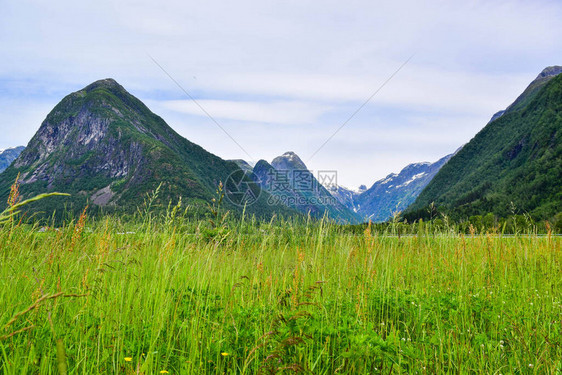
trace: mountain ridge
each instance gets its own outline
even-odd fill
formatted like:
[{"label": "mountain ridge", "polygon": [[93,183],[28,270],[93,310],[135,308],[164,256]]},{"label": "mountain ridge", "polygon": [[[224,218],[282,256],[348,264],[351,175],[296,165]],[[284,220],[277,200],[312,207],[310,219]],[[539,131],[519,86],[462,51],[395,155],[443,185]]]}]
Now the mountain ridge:
[{"label": "mountain ridge", "polygon": [[370,188],[366,188],[362,191],[358,192],[338,186],[330,189],[331,193],[339,199],[341,203],[354,211],[365,221],[382,222],[392,218],[396,214],[406,210],[409,205],[416,199],[418,195],[431,180],[442,166],[452,157],[454,153],[446,156],[433,163],[429,162],[420,162],[408,164],[399,173],[390,173],[384,178],[377,180]]},{"label": "mountain ridge", "polygon": [[[8,169],[2,173],[1,193],[8,191],[6,184],[20,174],[22,195],[26,196],[55,190],[72,194],[72,198],[67,201],[78,210],[87,204],[130,211],[142,204],[146,195],[160,188],[159,200],[164,204],[181,196],[197,206],[204,206],[214,197],[217,186],[239,168],[236,163],[223,160],[184,138],[167,125],[164,120],[112,79],[104,79],[92,83],[83,88],[64,97],[47,116],[25,149]],[[281,207],[274,210],[263,199],[248,209],[248,213],[269,216],[279,213],[290,214],[291,210]],[[65,202],[60,198],[55,200],[54,207],[62,209]],[[240,210],[231,204],[230,209]]]},{"label": "mountain ridge", "polygon": [[539,74],[538,79],[531,83],[502,116],[489,123],[447,163],[421,193],[405,215],[410,220],[427,217],[427,206],[433,202],[440,210],[456,219],[462,219],[474,215],[483,215],[490,212],[496,215],[505,217],[515,212],[525,212],[538,219],[549,219],[562,210],[562,193],[559,188],[562,176],[562,74],[552,75],[557,72],[562,72],[558,67],[549,67]]},{"label": "mountain ridge", "polygon": [[557,65],[544,68],[537,76],[515,100],[515,101],[506,108],[495,113],[492,117],[488,123],[492,122],[505,114],[515,110],[519,109],[523,106],[543,87],[553,78],[562,73],[562,66],[555,66]]}]

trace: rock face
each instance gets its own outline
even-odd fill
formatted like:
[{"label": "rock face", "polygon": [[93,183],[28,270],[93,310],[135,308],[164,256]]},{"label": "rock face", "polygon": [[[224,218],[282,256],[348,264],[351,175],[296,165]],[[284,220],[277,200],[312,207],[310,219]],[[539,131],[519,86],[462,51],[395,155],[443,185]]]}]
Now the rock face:
[{"label": "rock face", "polygon": [[[159,117],[112,79],[104,79],[93,83],[83,89],[66,96],[48,115],[28,145],[11,166],[5,170],[0,181],[0,193],[6,192],[6,181],[12,181],[19,171],[24,196],[55,190],[70,193],[73,197],[64,201],[82,208],[86,205],[114,207],[126,210],[133,210],[142,203],[147,193],[154,191],[161,184],[159,199],[166,205],[170,199],[176,201],[180,196],[192,203],[205,205],[214,196],[217,185],[239,167],[235,163],[226,161],[208,152],[179,135]],[[273,214],[273,210],[262,201],[247,209],[247,213]]]},{"label": "rock face", "polygon": [[17,146],[19,147],[9,148],[4,150],[0,150],[0,173],[10,166],[10,165],[21,153],[25,148],[24,146]]},{"label": "rock face", "polygon": [[264,160],[260,160],[254,167],[253,172],[262,188],[272,194],[271,200],[273,204],[283,204],[304,214],[317,218],[327,217],[341,223],[359,223],[361,218],[335,198],[330,193],[317,179],[313,172],[309,171],[303,161],[293,152],[287,152],[273,160],[271,164]]},{"label": "rock face", "polygon": [[562,76],[562,67],[550,67],[545,69],[501,116],[488,124],[443,167],[426,187],[406,214],[409,219],[424,217],[429,204],[434,202],[438,209],[454,218],[461,219],[474,215],[483,215],[490,212],[496,215],[505,217],[515,212],[527,213],[538,219],[550,219],[562,210],[562,195],[560,187],[562,180]]}]

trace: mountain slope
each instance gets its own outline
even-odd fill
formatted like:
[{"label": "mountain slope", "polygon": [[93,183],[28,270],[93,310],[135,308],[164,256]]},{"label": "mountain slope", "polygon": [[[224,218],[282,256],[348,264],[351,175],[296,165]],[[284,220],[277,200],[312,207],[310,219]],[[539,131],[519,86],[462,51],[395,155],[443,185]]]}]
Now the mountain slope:
[{"label": "mountain slope", "polygon": [[529,86],[525,91],[506,111],[503,115],[488,124],[445,165],[423,191],[408,211],[406,217],[412,219],[425,216],[426,207],[433,201],[440,210],[458,218],[490,212],[500,216],[508,216],[514,208],[518,211],[527,212],[538,219],[547,219],[562,211],[562,103],[562,76],[560,67],[551,67],[544,70]]},{"label": "mountain slope", "polygon": [[273,160],[271,164],[264,160],[260,160],[255,166],[253,172],[263,189],[272,194],[271,204],[284,204],[304,214],[309,214],[313,217],[320,218],[325,215],[329,218],[342,223],[356,223],[361,220],[356,214],[333,197],[325,187],[320,184],[312,172],[310,172],[300,158],[294,152],[287,152]]},{"label": "mountain slope", "polygon": [[343,186],[337,185],[332,185],[327,187],[327,189],[330,193],[334,197],[345,206],[354,212],[357,213],[359,209],[356,202],[358,197],[367,190],[366,185],[361,185],[358,190],[349,189]]},{"label": "mountain slope", "polygon": [[21,153],[24,149],[26,147],[22,146],[17,147],[5,149],[0,151],[0,173],[6,169]]},{"label": "mountain slope", "polygon": [[507,113],[521,109],[536,95],[538,91],[542,88],[553,78],[562,72],[562,66],[552,66],[546,68],[535,78],[518,98],[510,105],[505,109],[501,110],[494,114],[488,123],[490,123]]},{"label": "mountain slope", "polygon": [[247,172],[252,172],[253,168],[252,167],[249,163],[244,160],[240,159],[233,159],[228,161],[236,163],[241,170]]},{"label": "mountain slope", "polygon": [[385,178],[376,182],[367,190],[355,198],[354,203],[357,209],[357,213],[368,220],[379,222],[391,219],[394,213],[404,211],[417,197],[423,189],[432,179],[443,165],[454,155],[450,154],[433,163],[428,162],[411,164],[402,169],[398,174],[392,173]]},{"label": "mountain slope", "polygon": [[[71,199],[58,199],[58,207],[62,207],[63,202],[69,202],[77,208],[90,204],[132,211],[140,204],[147,193],[153,191],[161,184],[160,201],[166,204],[170,199],[176,200],[181,196],[189,202],[203,205],[211,199],[220,181],[224,181],[230,173],[239,169],[235,163],[225,161],[183,138],[114,80],[104,79],[93,83],[81,90],[66,96],[48,115],[26,148],[11,166],[3,173],[0,188],[2,194],[9,190],[6,185],[14,180],[17,174],[21,172],[22,192],[25,196],[54,190],[73,194]],[[272,215],[273,209],[262,201],[252,207],[249,213]]]}]

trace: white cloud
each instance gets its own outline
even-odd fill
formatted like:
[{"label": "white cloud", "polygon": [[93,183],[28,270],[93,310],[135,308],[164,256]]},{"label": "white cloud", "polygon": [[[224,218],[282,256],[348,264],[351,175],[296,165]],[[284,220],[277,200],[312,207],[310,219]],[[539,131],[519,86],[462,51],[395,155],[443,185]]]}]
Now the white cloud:
[{"label": "white cloud", "polygon": [[311,162],[311,168],[337,166],[346,185],[354,186],[399,170],[404,162],[434,160],[469,140],[495,111],[506,107],[546,65],[562,64],[562,2],[543,0],[531,2],[516,0],[450,2],[445,0],[415,1],[268,1],[140,1],[54,2],[25,0],[3,4],[0,16],[0,44],[4,47],[0,66],[0,148],[26,143],[48,111],[66,92],[76,90],[99,78],[113,77],[162,116],[183,135],[224,158],[245,157],[239,148],[201,113],[147,56],[150,52],[166,70],[204,105],[253,156],[269,158],[291,149],[305,158],[315,150],[413,52],[414,58]]},{"label": "white cloud", "polygon": [[[472,114],[476,111],[489,111],[498,108],[498,96],[504,96],[511,99],[503,100],[505,107],[530,81],[530,76],[521,74],[495,74],[454,72],[412,64],[406,66],[372,99],[372,103],[394,106],[409,109],[452,111],[459,111]],[[203,83],[191,83],[193,87],[224,93],[241,93],[275,98],[282,97],[296,100],[315,101],[333,103],[355,103],[357,107],[370,97],[391,75],[401,65],[397,63],[393,65],[388,64],[375,75],[371,74],[362,76],[317,74],[267,74],[223,75],[218,78],[198,77],[198,81]]]},{"label": "white cloud", "polygon": [[224,119],[263,123],[268,124],[306,124],[316,121],[320,115],[326,111],[327,107],[313,103],[280,101],[266,102],[239,101],[217,100],[196,100],[200,107],[193,100],[171,100],[161,102],[156,104],[170,110],[193,115],[207,116],[201,107],[214,118],[219,119]]}]

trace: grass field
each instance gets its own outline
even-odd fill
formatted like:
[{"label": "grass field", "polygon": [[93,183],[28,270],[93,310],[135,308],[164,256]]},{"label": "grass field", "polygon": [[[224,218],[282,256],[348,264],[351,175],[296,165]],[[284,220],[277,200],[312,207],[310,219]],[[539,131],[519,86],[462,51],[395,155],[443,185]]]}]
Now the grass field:
[{"label": "grass field", "polygon": [[424,230],[413,236],[399,238],[367,229],[357,234],[323,221],[305,223],[240,221],[209,232],[208,222],[192,220],[146,220],[139,225],[125,224],[115,217],[96,221],[83,219],[56,229],[11,225],[0,228],[0,372],[7,374],[38,373],[42,374],[115,373],[131,374],[272,373],[304,372],[318,374],[425,373],[559,373],[562,369],[562,239],[558,237],[431,234]]}]

